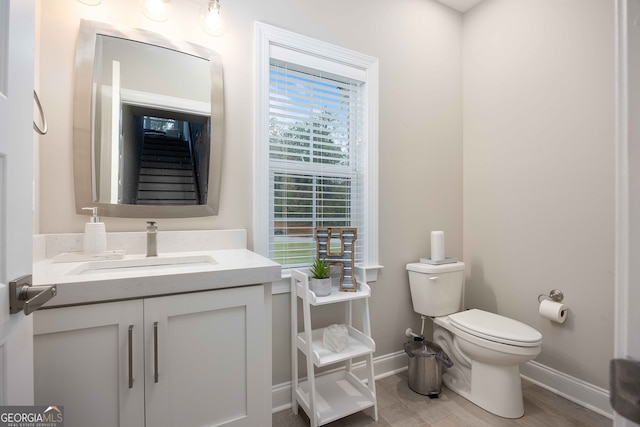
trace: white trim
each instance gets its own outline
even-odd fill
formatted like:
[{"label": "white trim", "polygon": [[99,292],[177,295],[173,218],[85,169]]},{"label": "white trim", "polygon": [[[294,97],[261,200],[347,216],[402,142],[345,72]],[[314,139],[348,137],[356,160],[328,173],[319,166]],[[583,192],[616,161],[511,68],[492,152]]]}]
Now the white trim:
[{"label": "white trim", "polygon": [[[113,171],[111,166],[112,158],[111,152],[113,151],[112,146],[114,138],[111,136],[114,127],[112,123],[114,116],[112,113],[112,87],[103,85],[101,89],[101,94],[100,98],[101,104],[100,135],[95,135],[96,138],[100,137],[99,144],[91,144],[91,158],[92,164],[95,164],[96,150],[100,149],[100,171]],[[94,200],[99,200],[100,195],[112,195],[111,184],[112,186],[111,176],[115,177],[116,189],[116,194],[118,189],[117,180],[119,173],[117,170],[115,175],[108,176],[100,175],[98,182],[97,171],[91,168],[92,180],[96,185],[92,188]],[[119,139],[116,139],[118,144],[117,148],[119,151]],[[119,123],[119,115],[116,117]],[[119,127],[116,133],[119,134]],[[93,110],[91,114],[96,114]]]},{"label": "white trim", "polygon": [[270,57],[279,60],[286,62],[293,63],[315,70],[319,70],[330,74],[337,75],[343,78],[345,77],[362,82],[366,81],[366,70],[358,68],[339,62],[314,55],[313,56],[307,55],[301,57],[296,50],[286,47],[270,44]]},{"label": "white trim", "polygon": [[290,293],[291,291],[291,285],[290,274],[286,274],[285,276],[284,274],[281,280],[276,282],[272,282],[272,294],[279,294]]},{"label": "white trim", "polygon": [[[2,64],[0,67],[0,96],[6,98],[8,95],[7,90],[8,86],[9,42],[9,15],[10,17],[9,8],[9,0],[0,1],[0,28],[3,28],[0,31],[0,57]],[[0,398],[2,398],[1,393]]]},{"label": "white trim", "polygon": [[269,191],[264,188],[267,184],[263,178],[268,176],[268,162],[262,161],[268,154],[268,146],[259,142],[268,140],[269,113],[268,102],[264,102],[269,96],[269,88],[267,84],[260,85],[259,82],[266,82],[269,78],[269,68],[270,62],[269,49],[271,41],[267,27],[256,22],[254,26],[255,37],[254,46],[256,59],[254,80],[255,106],[254,160],[253,164],[254,178],[253,192],[254,208],[253,217],[254,251],[264,256],[268,256],[268,243],[269,215],[263,214],[269,211]]},{"label": "white trim", "polygon": [[211,116],[211,103],[182,98],[140,91],[123,88],[120,91],[122,104],[146,107],[175,112],[180,112],[188,114],[207,116]]},{"label": "white trim", "polygon": [[379,119],[379,68],[378,61],[376,61],[367,68],[367,94],[368,100],[366,104],[367,112],[367,121],[366,136],[368,145],[367,156],[367,179],[364,192],[367,194],[367,206],[365,210],[365,221],[367,229],[367,237],[364,262],[369,265],[378,265],[379,259],[378,245],[379,239],[379,217],[378,213],[379,187],[379,172],[378,168],[379,148],[379,129],[378,125]]},{"label": "white trim", "polygon": [[[364,277],[365,279],[364,281],[368,283],[376,282],[378,278],[379,271],[385,267],[381,265],[368,265],[364,266],[356,264],[355,269],[356,267],[356,273],[360,277]],[[377,247],[377,234],[376,237],[375,248],[370,248],[370,250],[375,250]]]},{"label": "white trim", "polygon": [[[614,321],[614,358],[640,357],[640,350],[638,345],[637,336],[633,335],[631,325],[637,323],[638,315],[632,309],[637,303],[638,293],[633,291],[631,286],[637,282],[637,273],[633,271],[630,259],[637,257],[638,237],[633,228],[638,222],[633,213],[631,208],[638,205],[637,186],[632,182],[631,171],[637,166],[637,162],[630,154],[631,146],[638,143],[637,136],[633,136],[629,119],[636,111],[630,111],[630,96],[636,101],[637,89],[631,95],[629,78],[637,73],[637,69],[631,69],[631,65],[637,60],[637,52],[635,57],[629,58],[630,52],[633,52],[631,45],[630,21],[637,14],[638,2],[630,5],[631,0],[615,0],[615,104],[616,108],[615,115],[616,147],[615,153],[616,169],[615,181],[616,199],[616,235]],[[614,427],[629,427],[639,425],[614,412]],[[638,77],[634,77],[634,83],[638,81]]]},{"label": "white trim", "polygon": [[627,16],[626,1],[622,0],[615,1],[616,9],[616,141],[616,246],[615,269],[615,315],[614,356],[619,357],[625,357],[627,349],[628,323],[627,307],[629,274],[629,194],[628,109],[628,61],[626,50],[628,43]]},{"label": "white trim", "polygon": [[[291,291],[290,279],[291,275],[289,271],[284,271],[282,274],[282,279],[276,282],[272,282],[272,295],[288,293]],[[384,267],[380,265],[368,266],[364,267],[356,265],[356,270],[364,271],[364,277],[366,278],[366,282],[369,283],[376,282],[378,277],[379,270],[380,270]],[[362,273],[358,273],[356,274],[362,275]]]},{"label": "white trim", "polygon": [[118,204],[119,194],[120,160],[121,147],[120,142],[121,103],[121,83],[120,62],[113,59],[112,64],[111,106],[111,116],[110,121],[111,125],[110,134],[111,132],[110,145],[110,168],[100,169],[106,171],[110,171],[108,176],[110,191],[109,203],[114,204]]},{"label": "white trim", "polygon": [[291,381],[290,381],[272,386],[272,413],[275,413],[286,410],[291,408],[291,398],[292,394],[291,389]]},{"label": "white trim", "polygon": [[521,376],[525,379],[535,384],[599,414],[611,419],[613,418],[613,410],[609,402],[609,393],[607,390],[571,376],[567,374],[534,361],[530,361],[520,366]]},{"label": "white trim", "polygon": [[256,21],[254,26],[255,38],[255,99],[254,169],[254,210],[253,215],[254,251],[264,256],[268,256],[269,205],[268,176],[268,146],[259,142],[268,140],[269,110],[269,75],[271,46],[277,46],[278,52],[286,49],[303,53],[336,63],[360,69],[366,77],[367,115],[367,128],[365,129],[367,141],[367,182],[365,186],[367,196],[366,219],[367,239],[365,251],[365,263],[373,265],[378,265],[378,144],[379,134],[378,130],[379,66],[379,59],[370,56]]},{"label": "white trim", "polygon": [[261,41],[267,43],[267,48],[273,45],[323,58],[329,61],[341,63],[364,70],[367,70],[378,63],[377,59],[361,53],[286,30],[267,24],[260,22],[255,22],[256,35],[262,39]]}]

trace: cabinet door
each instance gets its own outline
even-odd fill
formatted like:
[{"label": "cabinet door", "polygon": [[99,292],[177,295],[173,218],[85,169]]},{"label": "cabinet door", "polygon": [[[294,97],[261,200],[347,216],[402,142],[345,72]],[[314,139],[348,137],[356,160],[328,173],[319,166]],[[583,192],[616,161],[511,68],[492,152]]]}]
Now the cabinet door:
[{"label": "cabinet door", "polygon": [[[143,301],[131,301],[42,310],[34,313],[34,355],[35,405],[48,405],[55,404],[64,406],[65,427],[115,427],[144,427],[143,319]],[[134,381],[129,389],[129,377],[130,371]],[[132,348],[128,345],[131,326]],[[129,366],[130,355],[132,363],[132,372]]]},{"label": "cabinet door", "polygon": [[265,319],[264,292],[262,285],[148,299],[144,300],[146,404],[147,425],[156,427],[169,426],[189,427],[222,425],[254,427],[264,425],[265,374],[262,367],[263,352],[267,348],[263,331]]}]

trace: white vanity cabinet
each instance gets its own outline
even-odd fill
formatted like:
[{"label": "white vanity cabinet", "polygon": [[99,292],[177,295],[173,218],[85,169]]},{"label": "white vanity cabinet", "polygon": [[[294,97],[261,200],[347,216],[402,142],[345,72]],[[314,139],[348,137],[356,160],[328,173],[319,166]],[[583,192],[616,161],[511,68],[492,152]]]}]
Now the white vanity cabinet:
[{"label": "white vanity cabinet", "polygon": [[[34,313],[34,402],[39,405],[63,405],[66,426],[144,426],[143,335],[143,299],[123,302],[98,304],[43,310]],[[129,376],[130,372],[134,380],[129,389]],[[128,340],[131,334],[131,346]]]},{"label": "white vanity cabinet", "polygon": [[267,284],[133,300],[42,310],[34,314],[35,370],[35,404],[64,404],[65,422],[69,427],[102,426],[152,427],[175,426],[187,427],[208,425],[243,426],[271,425],[271,323],[270,300],[271,290]]},{"label": "white vanity cabinet", "polygon": [[[212,426],[216,425],[253,427],[271,425],[271,383],[270,368],[265,370],[265,352],[269,353],[267,360],[271,363],[270,335],[265,335],[265,298],[263,285],[147,299],[144,301],[146,412],[147,427],[178,426]],[[269,315],[268,326],[270,331],[271,316]]]}]

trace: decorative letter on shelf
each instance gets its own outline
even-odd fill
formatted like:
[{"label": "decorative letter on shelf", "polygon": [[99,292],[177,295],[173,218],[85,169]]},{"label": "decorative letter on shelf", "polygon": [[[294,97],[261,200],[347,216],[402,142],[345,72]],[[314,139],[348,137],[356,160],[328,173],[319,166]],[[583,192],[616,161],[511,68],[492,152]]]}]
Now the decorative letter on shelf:
[{"label": "decorative letter on shelf", "polygon": [[[354,252],[355,248],[354,243],[357,238],[357,228],[315,228],[314,235],[317,246],[317,258],[326,260],[332,266],[339,266],[341,271],[340,282],[340,291],[349,292],[355,292],[357,289],[357,279],[354,274]],[[340,243],[340,251],[333,253],[330,242],[334,239],[339,239]]]}]

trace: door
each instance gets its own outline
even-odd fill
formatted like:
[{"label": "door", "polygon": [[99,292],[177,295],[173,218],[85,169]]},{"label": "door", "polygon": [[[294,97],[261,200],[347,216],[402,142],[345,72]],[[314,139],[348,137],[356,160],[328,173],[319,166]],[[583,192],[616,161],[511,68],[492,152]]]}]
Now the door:
[{"label": "door", "polygon": [[64,420],[66,426],[117,427],[144,427],[143,317],[143,300],[126,301],[42,310],[34,313],[34,337],[35,405],[47,405],[52,402],[64,406]]},{"label": "door", "polygon": [[268,347],[265,342],[264,325],[265,319],[264,286],[248,286],[246,287],[154,298],[144,299],[146,421],[148,426],[161,427],[175,426],[185,427],[208,426],[251,427],[268,425],[264,418],[265,382],[267,377],[264,373],[262,361]]},{"label": "door", "polygon": [[32,231],[33,133],[32,128],[33,110],[34,54],[34,0],[0,0],[0,384],[0,405],[33,405],[33,365],[32,316],[25,316],[23,312],[9,315],[8,281],[31,273],[32,263]]}]

